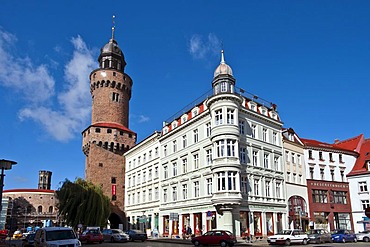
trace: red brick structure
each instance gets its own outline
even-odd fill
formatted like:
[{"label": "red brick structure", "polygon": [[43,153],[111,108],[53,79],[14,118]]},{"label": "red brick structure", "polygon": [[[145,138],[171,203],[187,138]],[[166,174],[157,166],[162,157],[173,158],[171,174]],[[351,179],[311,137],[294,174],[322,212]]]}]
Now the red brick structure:
[{"label": "red brick structure", "polygon": [[109,41],[102,49],[98,59],[99,63],[99,68],[91,72],[90,77],[90,90],[92,97],[92,120],[91,125],[82,132],[83,138],[83,151],[86,157],[85,170],[85,176],[86,180],[102,187],[103,192],[111,199],[112,213],[109,219],[112,227],[118,228],[119,223],[125,225],[124,204],[124,183],[125,160],[123,153],[136,144],[136,134],[128,128],[129,120],[129,101],[131,97],[132,85],[132,80],[124,71],[126,63],[122,52],[114,38],[114,32],[112,32],[112,37]]}]

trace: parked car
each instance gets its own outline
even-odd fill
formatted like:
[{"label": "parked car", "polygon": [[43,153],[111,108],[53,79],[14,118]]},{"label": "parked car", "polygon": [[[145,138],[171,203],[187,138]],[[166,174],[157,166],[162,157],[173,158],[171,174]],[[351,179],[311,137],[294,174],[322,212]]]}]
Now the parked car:
[{"label": "parked car", "polygon": [[222,247],[229,246],[233,246],[237,241],[235,235],[233,235],[230,231],[224,230],[212,230],[207,232],[200,236],[192,237],[191,241],[195,246],[204,245],[218,245]]},{"label": "parked car", "polygon": [[342,243],[349,242],[357,242],[357,239],[356,234],[355,234],[351,231],[343,229],[338,229],[340,230],[336,230],[332,232],[331,231],[332,240],[335,242],[344,242]]},{"label": "parked car", "polygon": [[47,227],[43,228],[38,228],[35,234],[34,245],[36,247],[51,247],[49,246],[58,247],[62,246],[75,247],[81,247],[81,243],[78,239],[76,234],[75,233],[72,228],[66,227]]},{"label": "parked car", "polygon": [[15,239],[21,239],[23,235],[23,234],[20,230],[16,230],[13,234],[12,238]]},{"label": "parked car", "polygon": [[308,243],[309,239],[308,240],[308,235],[302,231],[298,229],[292,229],[294,230],[288,229],[290,230],[284,230],[279,233],[276,235],[271,236],[267,238],[267,242],[271,245],[279,245],[277,244],[289,245],[293,243],[296,243],[305,245]]},{"label": "parked car", "polygon": [[129,235],[125,233],[120,229],[104,229],[102,232],[104,240],[104,241],[117,242],[125,242],[129,240]]},{"label": "parked car", "polygon": [[321,243],[332,242],[332,238],[330,233],[327,230],[323,229],[312,229],[307,232],[309,240],[309,243]]},{"label": "parked car", "polygon": [[28,233],[22,240],[22,247],[33,247],[34,245],[34,243],[35,233]]},{"label": "parked car", "polygon": [[89,229],[87,230],[86,230],[79,236],[79,240],[82,242],[90,243],[99,242],[97,243],[102,243],[104,240],[103,236],[99,229]]},{"label": "parked car", "polygon": [[147,234],[141,231],[137,230],[128,230],[125,232],[128,236],[129,234],[129,241],[141,240],[143,242],[147,240]]},{"label": "parked car", "polygon": [[370,231],[363,231],[356,234],[356,236],[357,240],[360,241],[369,242],[370,240]]}]

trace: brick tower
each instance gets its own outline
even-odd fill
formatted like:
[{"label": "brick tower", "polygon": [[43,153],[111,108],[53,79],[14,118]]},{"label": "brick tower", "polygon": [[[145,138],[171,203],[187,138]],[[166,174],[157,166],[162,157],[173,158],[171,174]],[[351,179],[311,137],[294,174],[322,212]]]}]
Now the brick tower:
[{"label": "brick tower", "polygon": [[86,157],[85,168],[85,176],[86,180],[101,186],[103,193],[111,199],[111,209],[112,213],[109,219],[112,228],[125,223],[124,206],[124,174],[125,160],[123,153],[136,144],[136,134],[129,129],[129,101],[131,97],[133,80],[124,71],[126,64],[123,54],[114,37],[114,27],[112,27],[112,38],[102,48],[98,59],[99,67],[90,73],[90,90],[92,98],[92,116],[91,125],[82,132],[83,138],[83,144],[82,148]]},{"label": "brick tower", "polygon": [[52,172],[50,171],[41,170],[40,172],[39,170],[39,178],[38,189],[43,189],[50,190],[51,186],[51,182]]}]

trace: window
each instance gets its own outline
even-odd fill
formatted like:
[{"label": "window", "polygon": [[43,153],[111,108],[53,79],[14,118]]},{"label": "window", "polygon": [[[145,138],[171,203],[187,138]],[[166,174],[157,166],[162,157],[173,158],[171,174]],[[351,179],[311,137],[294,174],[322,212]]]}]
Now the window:
[{"label": "window", "polygon": [[259,196],[259,188],[260,180],[259,179],[255,179],[254,182],[254,194],[255,196]]},{"label": "window", "polygon": [[245,164],[246,162],[246,149],[245,147],[241,147],[240,149],[240,153],[239,156],[240,162],[241,164]]},{"label": "window", "polygon": [[133,182],[133,186],[135,186],[136,182],[135,177],[134,175],[132,181]]},{"label": "window", "polygon": [[119,94],[114,92],[113,91],[112,97],[112,101],[119,102]]},{"label": "window", "polygon": [[323,158],[323,154],[320,150],[319,153],[319,160],[321,161],[325,160]]},{"label": "window", "polygon": [[217,157],[223,157],[224,155],[224,140],[218,140],[220,141],[216,141],[216,147],[217,153]]},{"label": "window", "polygon": [[277,198],[281,198],[281,183],[276,183],[276,196]]},{"label": "window", "polygon": [[257,134],[257,126],[254,124],[252,124],[251,127],[252,132],[251,135],[252,133],[252,138],[256,138]]},{"label": "window", "polygon": [[280,170],[279,165],[279,157],[275,156],[274,159],[274,167],[275,171],[279,171]]},{"label": "window", "polygon": [[291,157],[292,163],[295,164],[296,163],[295,160],[295,154],[293,153],[292,152]]},{"label": "window", "polygon": [[361,204],[364,211],[365,210],[369,207],[370,207],[370,200],[361,200]]},{"label": "window", "polygon": [[335,181],[334,171],[332,168],[330,171],[331,176],[331,180],[334,181]]},{"label": "window", "polygon": [[367,192],[368,192],[367,182],[365,181],[360,181],[359,183],[358,181],[359,187],[359,191],[360,193]]},{"label": "window", "polygon": [[158,157],[158,147],[156,147],[155,150],[155,157]]},{"label": "window", "polygon": [[216,110],[215,113],[215,123],[216,127],[217,125],[221,125],[222,123],[222,110]]},{"label": "window", "polygon": [[141,161],[141,157],[139,155],[138,160],[138,165],[140,165]]},{"label": "window", "polygon": [[272,141],[274,145],[275,143],[275,145],[278,144],[277,141],[277,133],[275,132],[273,132],[273,137]]},{"label": "window", "polygon": [[149,169],[148,172],[148,180],[151,180],[152,178],[152,169]]},{"label": "window", "polygon": [[313,155],[312,150],[307,151],[309,152],[309,159],[313,160],[311,159],[313,159]]},{"label": "window", "polygon": [[112,133],[112,129],[107,129],[107,133],[109,134]]},{"label": "window", "polygon": [[195,129],[193,132],[194,139],[194,143],[197,143],[199,140],[198,129]]},{"label": "window", "polygon": [[146,202],[146,192],[147,191],[143,190],[142,197],[142,202]]},{"label": "window", "polygon": [[309,170],[310,174],[310,178],[313,179],[314,179],[314,167],[310,167]]},{"label": "window", "polygon": [[248,190],[248,178],[243,176],[242,178],[241,176],[241,193],[243,194],[247,194]]},{"label": "window", "polygon": [[186,148],[187,146],[187,137],[185,134],[182,138],[183,148]]},{"label": "window", "polygon": [[159,172],[158,171],[158,167],[155,167],[155,173],[154,174],[155,178],[158,178]]},{"label": "window", "polygon": [[227,142],[227,156],[235,156],[235,140],[232,140],[228,139]]},{"label": "window", "polygon": [[347,204],[347,192],[343,191],[333,191],[333,195],[334,203],[337,204]]},{"label": "window", "polygon": [[207,182],[206,187],[207,185],[207,195],[211,195],[212,193],[212,178],[209,178],[205,181]]},{"label": "window", "polygon": [[168,167],[166,166],[164,166],[164,179],[167,179],[168,177]]},{"label": "window", "polygon": [[324,168],[320,168],[320,172],[321,180],[325,180],[325,177]]},{"label": "window", "polygon": [[182,193],[184,201],[186,199],[187,199],[188,190],[187,185],[188,184],[183,184],[182,187]]},{"label": "window", "polygon": [[159,198],[159,188],[157,187],[155,187],[155,200],[158,200]]},{"label": "window", "polygon": [[101,129],[100,128],[96,128],[95,131],[96,133],[100,133],[101,131]]},{"label": "window", "polygon": [[264,154],[264,168],[268,169],[269,167],[269,155],[268,154]]},{"label": "window", "polygon": [[140,192],[138,192],[137,195],[137,203],[140,203],[141,199],[140,201]]},{"label": "window", "polygon": [[128,187],[131,187],[131,177],[129,177],[128,180]]},{"label": "window", "polygon": [[147,162],[146,161],[146,154],[143,154],[143,163]]},{"label": "window", "polygon": [[297,154],[297,164],[300,165],[301,165],[301,155]]},{"label": "window", "polygon": [[177,152],[177,143],[175,139],[173,142],[173,151],[174,153]]},{"label": "window", "polygon": [[148,201],[152,201],[152,189],[148,189]]},{"label": "window", "polygon": [[199,191],[199,181],[195,181],[194,184],[194,197],[199,197],[200,196]]},{"label": "window", "polygon": [[227,124],[234,124],[234,110],[232,109],[227,109]]},{"label": "window", "polygon": [[344,172],[342,169],[340,172],[341,177],[341,181],[344,182]]},{"label": "window", "polygon": [[339,154],[339,161],[340,163],[344,163],[342,159],[342,154]]},{"label": "window", "polygon": [[194,165],[194,169],[198,169],[199,167],[199,155],[198,154],[194,154],[193,157]]},{"label": "window", "polygon": [[333,158],[333,154],[331,153],[329,153],[329,160],[330,162],[334,162]]},{"label": "window", "polygon": [[243,135],[245,134],[245,122],[243,121],[239,121],[239,133]]},{"label": "window", "polygon": [[187,173],[188,168],[187,159],[188,158],[183,158],[182,161],[182,172],[183,174]]},{"label": "window", "polygon": [[141,175],[142,174],[138,173],[137,178],[137,183],[140,184],[141,182]]},{"label": "window", "polygon": [[163,189],[163,201],[166,202],[167,202],[167,189]]},{"label": "window", "polygon": [[172,188],[172,201],[177,201],[177,187],[175,186],[173,187]]},{"label": "window", "polygon": [[290,172],[286,172],[286,181],[289,182],[291,181],[291,173]]},{"label": "window", "polygon": [[149,153],[149,157],[148,157],[150,161],[152,158],[152,150],[150,150]]},{"label": "window", "polygon": [[164,145],[163,149],[163,153],[166,158],[167,155],[167,145]]},{"label": "window", "polygon": [[228,174],[228,190],[234,190],[238,189],[236,187],[236,178],[237,172],[233,172],[229,171]]},{"label": "window", "polygon": [[327,190],[312,190],[312,198],[314,203],[328,203],[327,192]]},{"label": "window", "polygon": [[267,142],[267,129],[265,128],[263,128],[262,133],[262,140],[266,142]]},{"label": "window", "polygon": [[285,158],[287,163],[289,163],[289,153],[287,150],[285,153]]},{"label": "window", "polygon": [[213,150],[209,149],[207,150],[206,151],[206,164],[208,165],[212,163],[212,151]]},{"label": "window", "polygon": [[217,189],[218,191],[222,191],[226,190],[226,177],[225,172],[218,172],[217,175]]},{"label": "window", "polygon": [[208,123],[206,125],[206,134],[208,138],[211,134],[211,125],[212,124]]},{"label": "window", "polygon": [[258,151],[253,151],[252,154],[253,158],[252,163],[253,161],[252,165],[254,166],[258,166]]},{"label": "window", "polygon": [[177,163],[175,162],[173,162],[172,166],[173,164],[173,176],[177,176],[177,172],[178,174],[177,169]]},{"label": "window", "polygon": [[271,183],[270,181],[266,181],[265,184],[265,196],[267,197],[271,197],[270,189]]},{"label": "window", "polygon": [[111,182],[112,184],[116,184],[116,177],[111,177]]}]

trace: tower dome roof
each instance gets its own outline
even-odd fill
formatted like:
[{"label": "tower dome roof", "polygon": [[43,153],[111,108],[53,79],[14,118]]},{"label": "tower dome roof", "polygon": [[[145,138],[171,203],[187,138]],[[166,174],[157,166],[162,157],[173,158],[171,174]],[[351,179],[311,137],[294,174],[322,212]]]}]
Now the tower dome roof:
[{"label": "tower dome roof", "polygon": [[233,73],[231,67],[227,64],[225,63],[224,56],[224,52],[222,49],[221,54],[221,61],[219,66],[215,69],[214,76],[215,77],[221,74],[225,74],[233,76]]},{"label": "tower dome roof", "polygon": [[101,54],[107,54],[114,53],[120,56],[123,56],[123,54],[116,41],[117,40],[111,39],[110,39],[108,43],[104,45],[101,49]]}]

